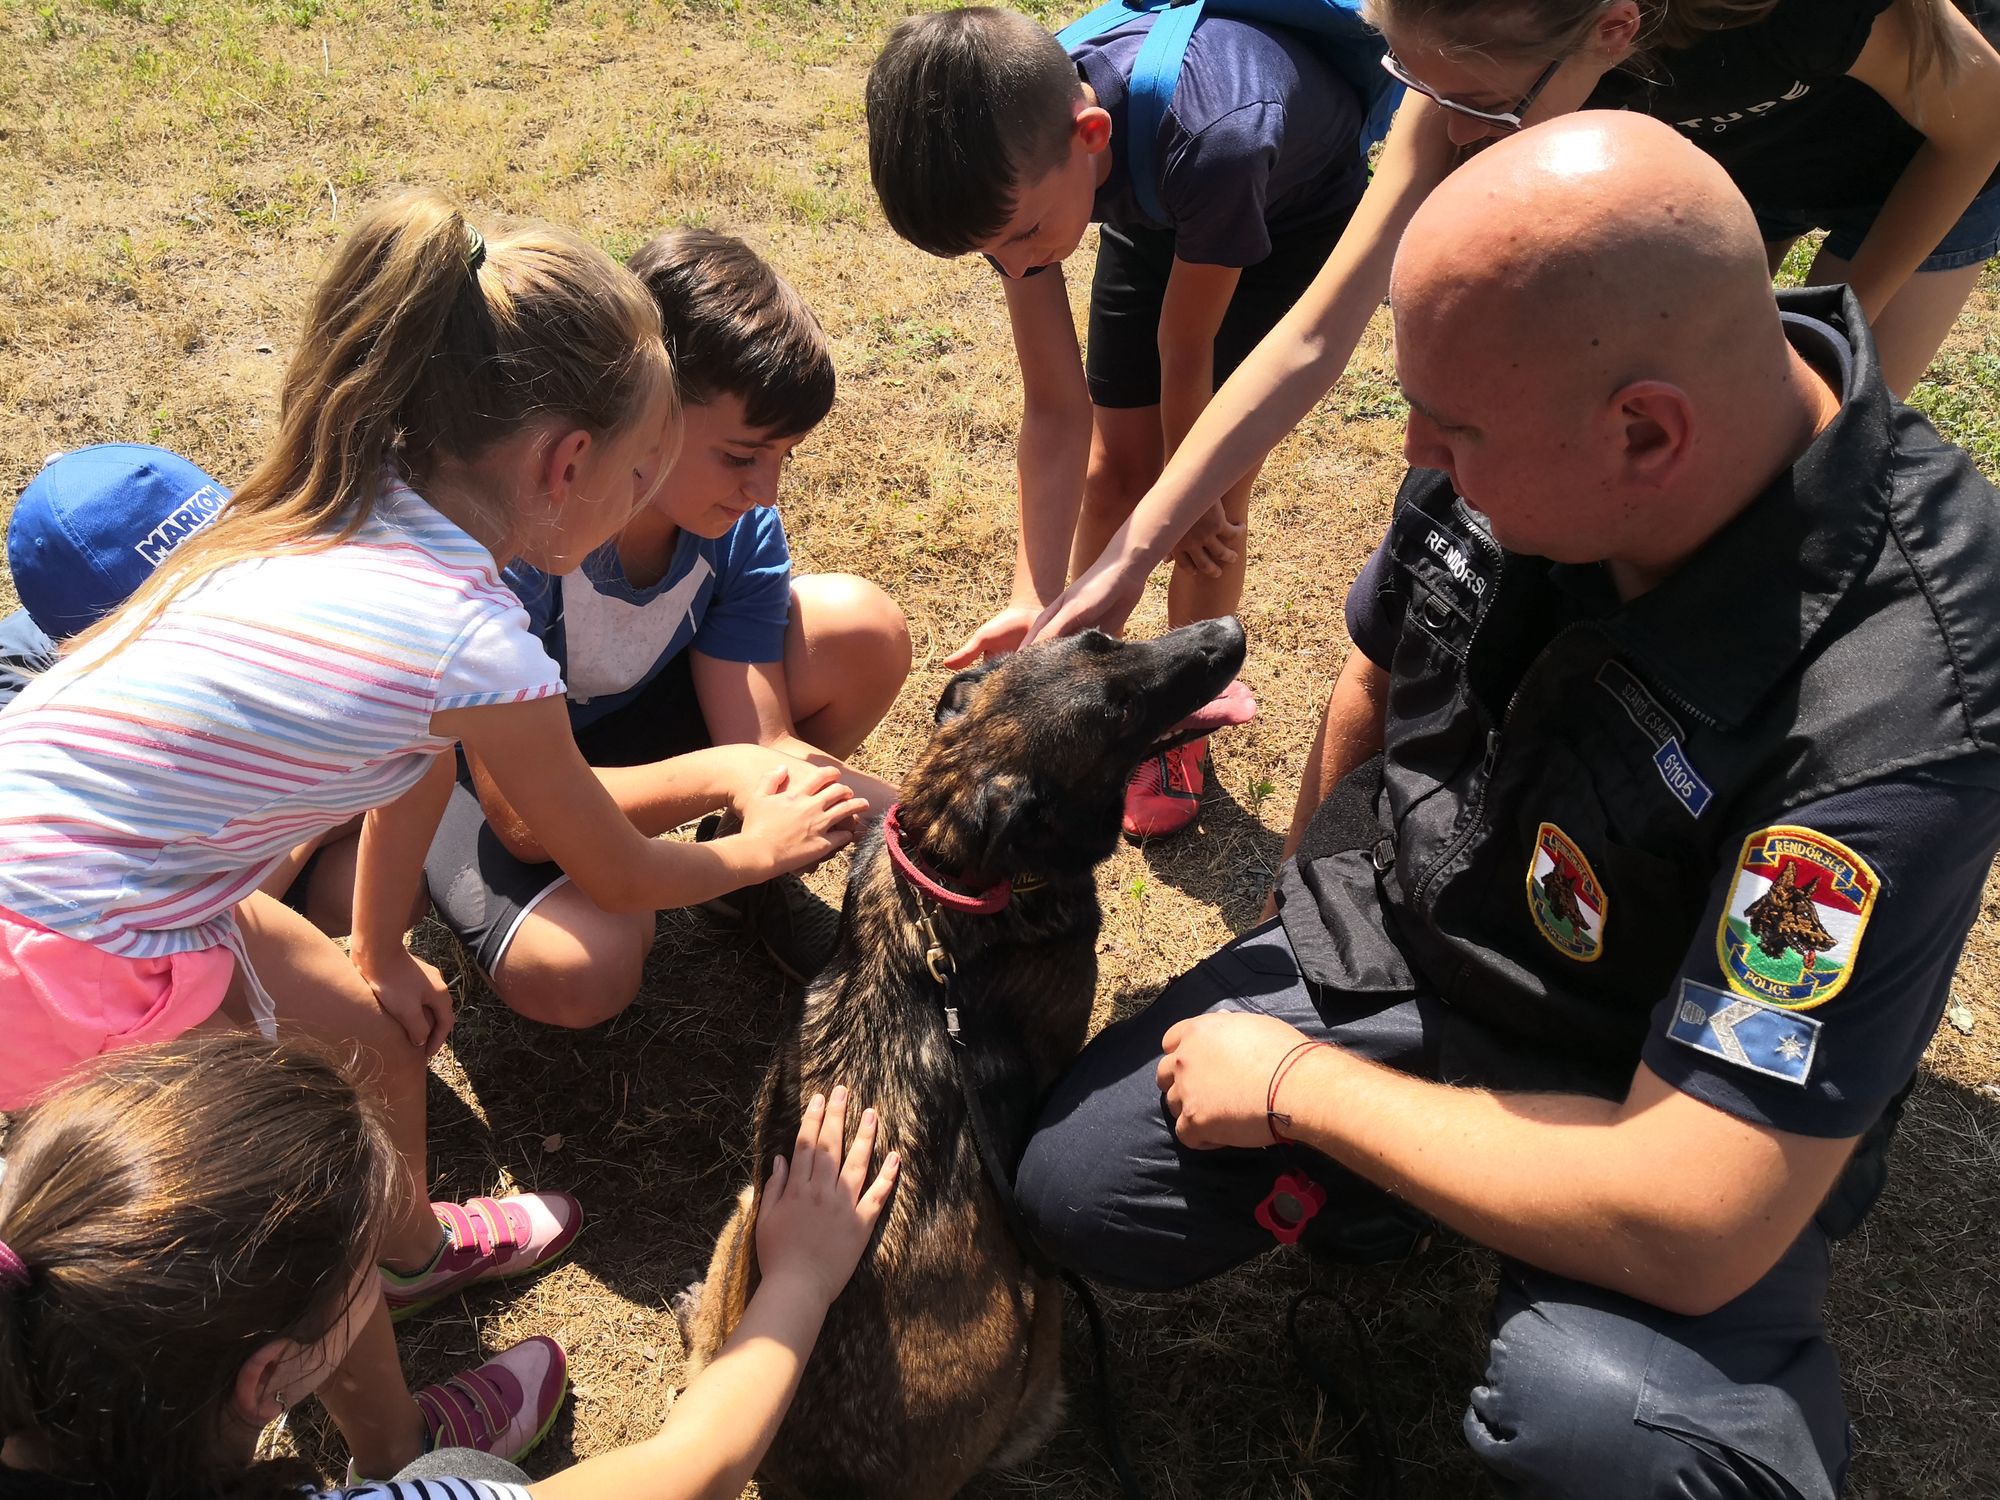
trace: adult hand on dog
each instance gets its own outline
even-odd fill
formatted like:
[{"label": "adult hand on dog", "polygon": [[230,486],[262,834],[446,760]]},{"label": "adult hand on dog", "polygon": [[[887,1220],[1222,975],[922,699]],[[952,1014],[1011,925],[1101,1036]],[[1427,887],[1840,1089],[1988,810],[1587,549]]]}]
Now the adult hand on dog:
[{"label": "adult hand on dog", "polygon": [[1193,1149],[1272,1146],[1272,1130],[1266,1114],[1268,1093],[1276,1070],[1289,1052],[1310,1040],[1295,1027],[1272,1017],[1242,1011],[1195,1016],[1169,1027],[1162,1040],[1164,1054],[1156,1072],[1179,1141]]},{"label": "adult hand on dog", "polygon": [[956,649],[943,658],[943,665],[955,671],[964,669],[987,657],[1011,653],[1022,645],[1036,617],[1038,606],[1010,604],[973,631]]},{"label": "adult hand on dog", "polygon": [[1109,548],[1036,617],[1022,644],[1065,636],[1091,628],[1118,635],[1142,598],[1150,568],[1139,566]]},{"label": "adult hand on dog", "polygon": [[1236,560],[1247,526],[1231,521],[1219,503],[1210,507],[1183,536],[1174,549],[1174,556],[1205,577],[1221,577],[1223,568]]},{"label": "adult hand on dog", "polygon": [[788,761],[777,764],[740,806],[742,837],[751,840],[766,854],[771,875],[816,865],[853,842],[859,831],[859,820],[868,810],[868,802],[840,780],[839,769]]},{"label": "adult hand on dog", "polygon": [[870,1182],[868,1175],[879,1121],[873,1108],[865,1109],[843,1163],[841,1152],[849,1095],[845,1086],[836,1086],[829,1096],[813,1095],[803,1114],[791,1159],[776,1157],[758,1209],[755,1232],[758,1263],[764,1282],[794,1282],[829,1306],[852,1275],[897,1178],[901,1158],[890,1151]]}]

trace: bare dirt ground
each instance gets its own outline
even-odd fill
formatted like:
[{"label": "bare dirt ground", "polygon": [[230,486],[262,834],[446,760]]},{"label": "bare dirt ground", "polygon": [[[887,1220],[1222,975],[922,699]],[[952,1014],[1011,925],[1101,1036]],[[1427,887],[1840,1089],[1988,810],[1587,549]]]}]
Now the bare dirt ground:
[{"label": "bare dirt ground", "polygon": [[[1003,597],[1011,559],[1013,376],[1000,299],[982,267],[931,261],[896,242],[877,219],[866,179],[859,80],[894,9],[883,3],[714,4],[267,0],[0,0],[0,512],[48,453],[108,438],[159,441],[231,479],[259,453],[306,288],[358,205],[405,184],[442,186],[489,226],[534,217],[577,227],[622,255],[661,226],[697,221],[745,234],[803,289],[831,333],[843,384],[834,415],[800,452],[781,503],[803,569],[856,569],[885,583],[909,611],[919,658],[909,690],[861,759],[892,777],[912,761],[944,674],[937,659]],[[667,914],[643,1000],[609,1027],[572,1035],[523,1024],[485,995],[470,993],[432,1093],[439,1196],[530,1186],[573,1188],[594,1217],[571,1259],[532,1283],[448,1304],[402,1334],[413,1374],[431,1379],[530,1332],[556,1335],[572,1353],[577,1398],[532,1464],[541,1473],[654,1430],[682,1369],[668,1297],[702,1270],[712,1234],[745,1171],[745,1111],[779,1015],[779,978],[694,916]],[[1401,1459],[1406,1497],[1454,1497],[1479,1486],[1455,1430],[1482,1361],[1488,1258],[1443,1238],[1421,1257],[1387,1269],[1337,1270],[1282,1253],[1179,1296],[1109,1298],[1132,1446],[1156,1497],[1340,1496],[1362,1481],[1340,1423],[1293,1361],[1281,1323],[1293,1292],[1316,1286],[1348,1304],[1366,1337],[1326,1324],[1315,1336],[1370,1403]],[[1379,326],[1343,383],[1273,457],[1259,492],[1246,620],[1261,720],[1215,740],[1216,777],[1198,836],[1121,853],[1105,870],[1100,1019],[1145,1003],[1168,978],[1252,922],[1270,877],[1318,710],[1345,648],[1338,614],[1346,585],[1381,529],[1397,477],[1400,405]],[[2000,1279],[2000,897],[1991,896],[1958,975],[1965,1030],[1942,1028],[1905,1124],[1888,1199],[1840,1252],[1832,1314],[1856,1425],[1855,1495],[1934,1498],[2000,1494]],[[1991,275],[1920,399],[2000,477],[2000,291]],[[1025,1474],[982,1481],[978,1495],[1107,1496],[1079,1338],[1072,1343],[1073,1421]],[[308,1419],[294,1437],[332,1469],[339,1445]],[[1133,623],[1144,634],[1163,623],[1163,588]]]}]

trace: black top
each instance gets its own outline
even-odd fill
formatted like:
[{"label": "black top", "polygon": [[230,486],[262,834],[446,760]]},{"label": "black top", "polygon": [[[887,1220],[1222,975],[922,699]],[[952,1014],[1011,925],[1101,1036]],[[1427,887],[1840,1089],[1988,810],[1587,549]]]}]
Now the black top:
[{"label": "black top", "polygon": [[1888,400],[1859,309],[1843,287],[1780,293],[1793,345],[1846,386],[1841,411],[1788,470],[1663,584],[1623,604],[1599,567],[1568,567],[1501,550],[1441,473],[1412,471],[1387,538],[1349,595],[1351,636],[1390,675],[1383,762],[1340,783],[1279,882],[1285,927],[1308,978],[1349,991],[1430,990],[1447,1003],[1436,1041],[1441,1075],[1500,1088],[1572,1088],[1619,1098],[1640,1060],[1679,1089],[1740,1117],[1802,1134],[1836,1138],[1870,1131],[1906,1085],[1937,1022],[2000,835],[2000,599],[1990,587],[1991,557],[2000,554],[2000,495],[1917,414]]},{"label": "black top", "polygon": [[[1629,108],[1673,124],[1723,164],[1755,209],[1829,212],[1881,204],[1925,138],[1873,90],[1846,75],[1860,55],[1875,21],[1892,0],[1780,0],[1770,13],[1752,25],[1710,32],[1690,48],[1656,53],[1638,72],[1608,73],[1585,103],[1588,108]],[[2000,0],[1969,0],[1967,8],[1986,37],[2000,44]]]}]

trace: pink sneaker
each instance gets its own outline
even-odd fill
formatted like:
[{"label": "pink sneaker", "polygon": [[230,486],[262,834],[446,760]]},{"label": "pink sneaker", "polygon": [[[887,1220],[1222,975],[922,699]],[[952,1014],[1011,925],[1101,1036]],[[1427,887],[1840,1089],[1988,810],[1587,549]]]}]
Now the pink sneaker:
[{"label": "pink sneaker", "polygon": [[420,1271],[404,1274],[385,1266],[379,1268],[392,1321],[404,1318],[476,1282],[514,1277],[539,1269],[567,1250],[581,1229],[582,1217],[579,1202],[567,1193],[522,1193],[501,1198],[477,1197],[463,1204],[435,1203],[431,1205],[445,1233],[445,1241],[432,1264]]},{"label": "pink sneaker", "polygon": [[1128,783],[1122,825],[1125,835],[1134,841],[1165,836],[1183,831],[1196,820],[1205,783],[1202,765],[1208,751],[1205,737],[1160,753],[1143,762]]},{"label": "pink sneaker", "polygon": [[429,1432],[432,1448],[466,1448],[517,1462],[542,1439],[554,1422],[568,1390],[566,1356],[560,1346],[546,1336],[525,1339],[480,1366],[419,1390],[414,1395]]}]

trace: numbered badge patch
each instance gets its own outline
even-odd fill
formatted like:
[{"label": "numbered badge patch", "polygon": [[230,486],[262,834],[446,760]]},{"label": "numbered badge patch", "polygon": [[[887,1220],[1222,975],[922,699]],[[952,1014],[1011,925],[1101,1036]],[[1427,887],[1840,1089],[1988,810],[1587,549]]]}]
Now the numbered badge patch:
[{"label": "numbered badge patch", "polygon": [[1562,953],[1580,962],[1592,962],[1601,955],[1609,905],[1602,887],[1579,847],[1553,823],[1543,822],[1539,826],[1527,882],[1527,900],[1534,920],[1542,935]]},{"label": "numbered badge patch", "polygon": [[1865,861],[1840,842],[1806,827],[1778,826],[1754,832],[1744,843],[1717,936],[1718,960],[1731,991],[1790,1010],[1810,1009],[1830,999],[1846,985],[1853,959],[1879,891],[1879,879]]}]

